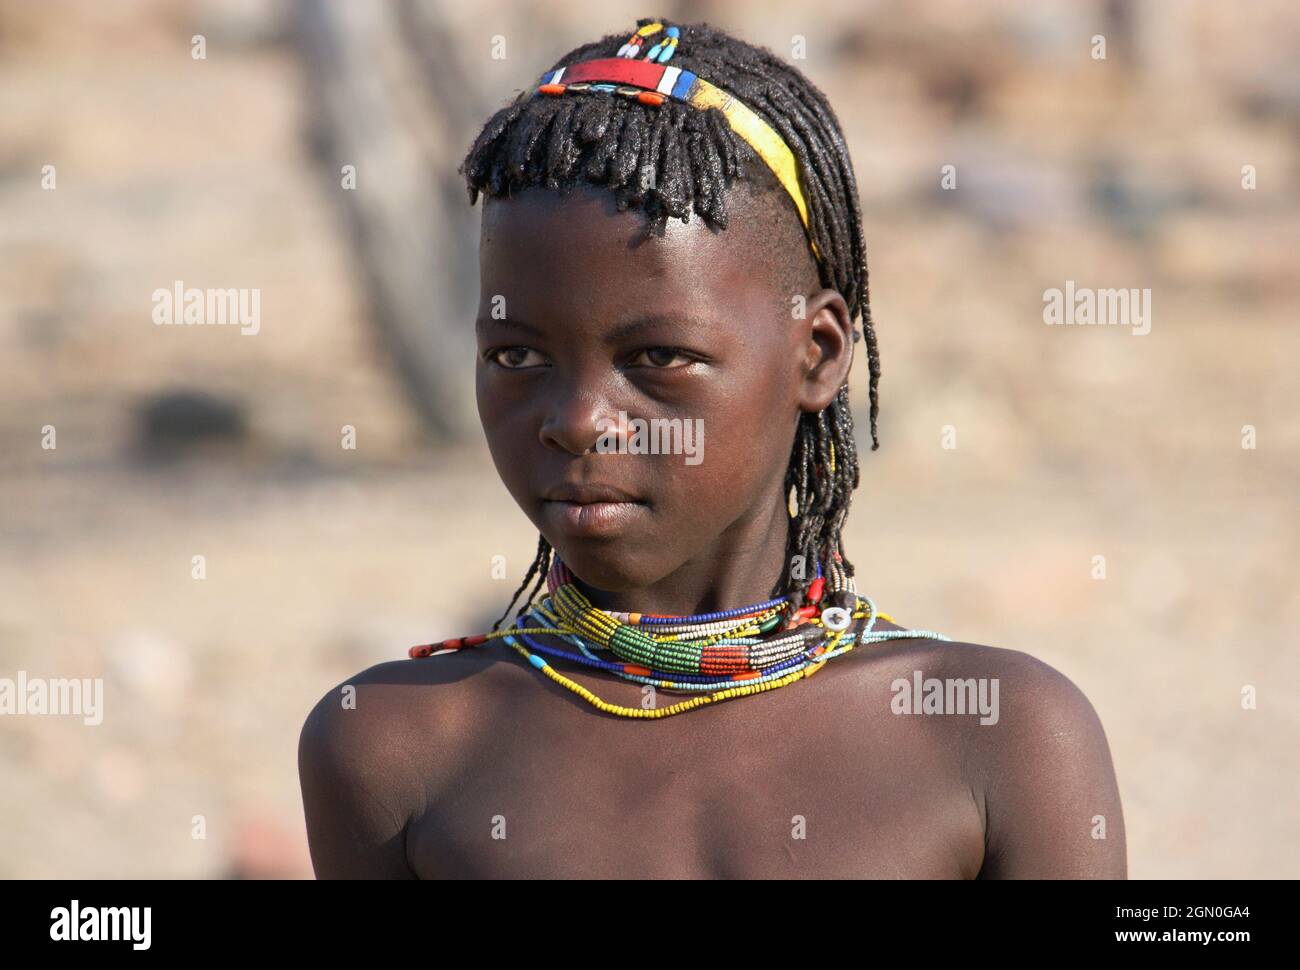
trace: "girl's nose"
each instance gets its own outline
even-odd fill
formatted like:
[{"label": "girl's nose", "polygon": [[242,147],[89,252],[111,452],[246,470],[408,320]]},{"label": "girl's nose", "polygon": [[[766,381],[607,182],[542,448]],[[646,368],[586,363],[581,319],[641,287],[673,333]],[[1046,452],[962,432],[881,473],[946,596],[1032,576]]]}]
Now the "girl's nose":
[{"label": "girl's nose", "polygon": [[595,450],[602,439],[614,443],[618,425],[617,408],[611,408],[605,396],[588,389],[577,389],[549,403],[538,434],[543,445],[560,448],[574,455],[582,455]]}]

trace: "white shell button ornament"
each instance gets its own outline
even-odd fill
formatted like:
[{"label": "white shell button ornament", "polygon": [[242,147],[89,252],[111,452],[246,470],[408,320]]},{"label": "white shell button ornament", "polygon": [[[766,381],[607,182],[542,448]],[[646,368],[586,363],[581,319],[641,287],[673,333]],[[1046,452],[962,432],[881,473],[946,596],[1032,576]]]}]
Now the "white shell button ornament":
[{"label": "white shell button ornament", "polygon": [[851,615],[849,611],[841,607],[831,606],[822,611],[821,619],[826,628],[832,631],[837,632],[847,629],[851,622]]}]

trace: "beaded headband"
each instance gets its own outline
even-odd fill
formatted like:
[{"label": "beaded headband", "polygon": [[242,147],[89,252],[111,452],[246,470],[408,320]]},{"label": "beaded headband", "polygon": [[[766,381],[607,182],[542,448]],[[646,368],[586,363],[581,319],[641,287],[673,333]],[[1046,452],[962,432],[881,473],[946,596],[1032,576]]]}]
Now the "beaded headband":
[{"label": "beaded headband", "polygon": [[[634,99],[641,104],[657,107],[670,97],[704,110],[714,106],[722,112],[731,127],[763,160],[793,200],[805,230],[814,257],[820,263],[821,255],[810,233],[807,206],[799,181],[797,161],[789,146],[771,126],[741,101],[690,71],[666,65],[678,47],[680,28],[653,23],[640,28],[619,51],[616,57],[587,60],[551,71],[540,78],[536,93],[559,96],[566,92],[603,91]],[[653,45],[641,60],[636,59],[648,39],[662,31],[665,37]]]}]

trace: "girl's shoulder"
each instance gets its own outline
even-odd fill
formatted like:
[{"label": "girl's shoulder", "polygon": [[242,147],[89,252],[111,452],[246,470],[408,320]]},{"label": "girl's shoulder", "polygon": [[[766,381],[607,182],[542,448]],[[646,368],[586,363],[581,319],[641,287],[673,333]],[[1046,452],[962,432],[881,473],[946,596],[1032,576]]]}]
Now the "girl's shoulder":
[{"label": "girl's shoulder", "polygon": [[988,845],[983,877],[1080,878],[1124,878],[1126,871],[1125,831],[1117,779],[1103,725],[1093,703],[1068,675],[1028,652],[963,641],[899,640],[883,651],[875,671],[876,688],[888,683],[892,712],[917,716],[917,723],[930,725],[959,756],[962,772],[981,815]]},{"label": "girl's shoulder", "polygon": [[473,748],[473,725],[484,702],[492,698],[485,681],[499,679],[487,657],[448,655],[420,660],[409,659],[381,662],[353,675],[325,692],[307,715],[299,736],[298,765],[313,864],[319,877],[410,877],[414,872],[406,853],[406,829],[461,767]]}]

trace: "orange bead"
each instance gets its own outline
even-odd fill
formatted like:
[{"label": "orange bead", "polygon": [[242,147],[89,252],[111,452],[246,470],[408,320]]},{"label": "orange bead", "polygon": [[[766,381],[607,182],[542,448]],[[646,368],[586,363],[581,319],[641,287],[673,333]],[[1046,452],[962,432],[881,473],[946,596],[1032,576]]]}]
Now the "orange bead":
[{"label": "orange bead", "polygon": [[551,95],[558,95],[563,93],[565,89],[565,84],[543,84],[537,89],[541,93]]},{"label": "orange bead", "polygon": [[637,95],[637,101],[642,104],[653,106],[657,106],[663,103],[665,99],[665,95],[657,92],[643,91]]}]

